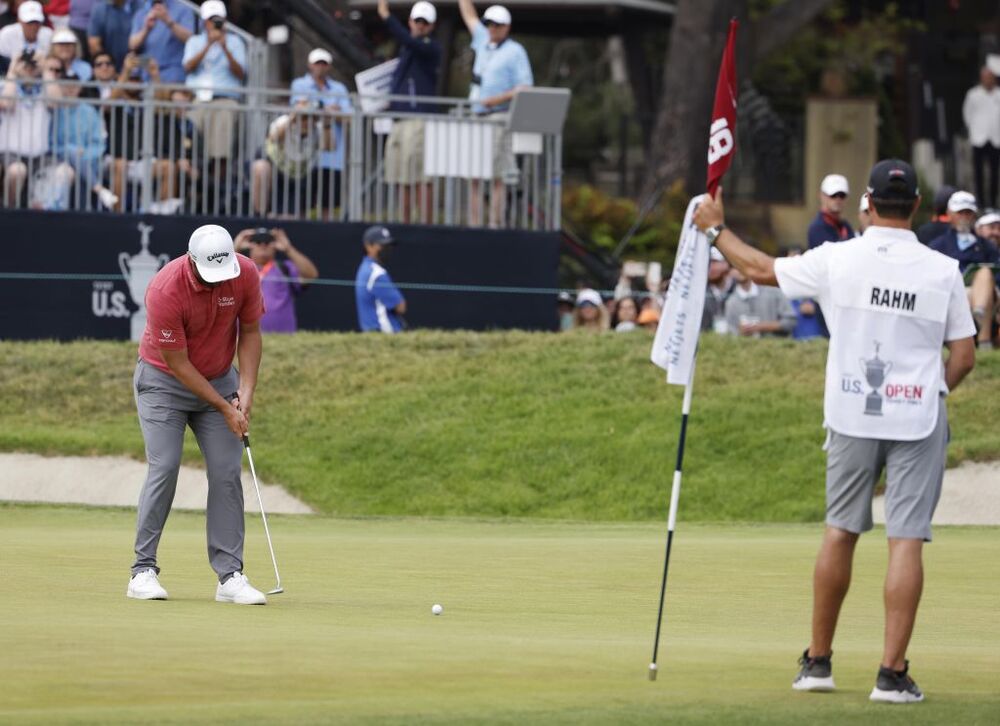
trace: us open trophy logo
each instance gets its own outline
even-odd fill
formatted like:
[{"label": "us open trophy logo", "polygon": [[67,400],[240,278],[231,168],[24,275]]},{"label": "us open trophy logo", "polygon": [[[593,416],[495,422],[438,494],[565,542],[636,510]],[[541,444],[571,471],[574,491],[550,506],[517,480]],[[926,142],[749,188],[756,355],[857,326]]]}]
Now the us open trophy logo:
[{"label": "us open trophy logo", "polygon": [[141,252],[131,256],[126,252],[119,253],[119,264],[123,275],[127,283],[131,297],[138,309],[131,317],[131,340],[138,341],[143,334],[146,323],[145,293],[149,284],[157,272],[169,259],[169,255],[163,254],[156,256],[149,252],[150,236],[153,227],[142,222],[137,227],[141,234]]},{"label": "us open trophy logo", "polygon": [[872,390],[866,397],[865,415],[881,416],[883,399],[877,389],[882,385],[893,366],[892,361],[885,361],[879,358],[878,354],[881,344],[875,340],[875,357],[869,360],[859,359],[865,377]]}]

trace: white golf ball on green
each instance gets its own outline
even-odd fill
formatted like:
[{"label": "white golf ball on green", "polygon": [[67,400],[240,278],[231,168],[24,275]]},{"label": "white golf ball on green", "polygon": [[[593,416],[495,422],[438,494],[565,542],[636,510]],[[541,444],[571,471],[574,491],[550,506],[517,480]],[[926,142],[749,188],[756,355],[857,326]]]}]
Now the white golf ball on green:
[{"label": "white golf ball on green", "polygon": [[442,605],[438,604],[434,604],[431,610],[433,615],[437,616],[443,614],[443,609]]}]

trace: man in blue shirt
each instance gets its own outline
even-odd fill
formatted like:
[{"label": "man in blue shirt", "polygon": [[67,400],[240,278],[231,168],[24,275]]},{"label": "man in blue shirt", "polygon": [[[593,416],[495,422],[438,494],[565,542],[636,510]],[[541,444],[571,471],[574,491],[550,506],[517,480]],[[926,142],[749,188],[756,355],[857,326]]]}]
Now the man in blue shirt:
[{"label": "man in blue shirt", "polygon": [[[534,85],[530,62],[523,46],[510,38],[511,14],[504,6],[492,5],[485,11],[481,23],[471,0],[459,0],[460,13],[472,37],[471,46],[475,54],[469,98],[472,102],[472,111],[478,115],[501,114],[509,110],[511,100],[521,87]],[[503,187],[505,177],[516,178],[518,174],[516,159],[511,151],[509,137],[498,127],[494,133],[493,166],[493,184],[490,209],[490,227],[498,227],[505,215],[506,193]],[[481,225],[479,180],[472,180],[471,187],[470,224]]]},{"label": "man in blue shirt", "polygon": [[111,54],[116,66],[120,68],[129,49],[129,39],[134,11],[133,0],[101,0],[94,5],[91,13],[87,31],[87,40],[90,56],[94,58],[101,53]]},{"label": "man in blue shirt", "polygon": [[[131,35],[129,39],[129,49],[139,54],[153,57],[159,66],[162,83],[183,83],[186,76],[183,65],[183,59],[185,44],[194,33],[196,26],[196,20],[193,11],[178,0],[144,0],[132,18]],[[148,82],[148,77],[144,70],[143,77]]]},{"label": "man in blue shirt", "polygon": [[840,242],[854,237],[853,229],[843,217],[844,209],[849,191],[849,185],[847,179],[839,174],[829,174],[821,182],[821,207],[808,229],[808,245],[810,249],[817,247],[827,242]]},{"label": "man in blue shirt", "polygon": [[[315,48],[308,54],[308,72],[292,81],[290,102],[294,107],[304,101],[314,108],[323,109],[336,118],[353,111],[348,88],[343,84],[331,78],[329,73],[333,58],[330,52],[322,48]],[[344,163],[344,149],[343,126],[347,119],[333,123],[333,133],[334,149],[322,151],[313,182],[311,204],[320,206],[325,212],[340,206],[341,179]]]},{"label": "man in blue shirt", "polygon": [[972,277],[968,290],[970,303],[977,330],[977,347],[984,349],[992,348],[994,318],[997,301],[997,286],[1000,282],[1000,251],[991,241],[977,235],[973,231],[977,208],[977,201],[974,195],[966,191],[956,191],[949,200],[947,208],[950,220],[950,229],[930,243],[929,248],[959,261],[959,270],[965,275],[968,271]]},{"label": "man in blue shirt", "polygon": [[390,233],[384,226],[377,225],[368,228],[363,235],[363,246],[365,255],[357,271],[355,289],[359,326],[362,332],[399,333],[403,328],[402,315],[406,314],[406,302],[384,267],[389,249],[395,242]]},{"label": "man in blue shirt", "polygon": [[[441,110],[435,103],[417,101],[415,97],[436,95],[442,52],[441,45],[432,36],[437,17],[436,8],[424,0],[415,3],[411,8],[407,29],[390,13],[387,0],[378,0],[378,12],[399,47],[398,63],[391,79],[390,94],[396,96],[408,96],[408,100],[395,100],[390,104],[389,111],[404,113],[435,113]],[[423,223],[431,223],[433,210],[432,186],[423,173],[424,123],[422,119],[402,118],[396,120],[386,143],[385,182],[402,185],[402,219],[408,224],[411,220],[411,188],[415,187],[419,197],[417,204]]]},{"label": "man in blue shirt", "polygon": [[210,173],[211,189],[226,206],[235,192],[229,174],[229,162],[236,136],[237,106],[246,75],[247,49],[243,40],[238,36],[225,30],[227,13],[225,5],[221,0],[206,0],[199,9],[205,31],[188,39],[183,50],[183,72],[187,73],[186,84],[195,92],[196,103],[189,116],[203,136],[205,155],[213,163]]},{"label": "man in blue shirt", "polygon": [[[821,208],[808,228],[807,237],[809,250],[828,242],[840,242],[854,237],[854,233],[850,225],[843,217],[849,190],[848,180],[840,174],[829,174],[822,180],[820,190]],[[816,305],[816,321],[823,336],[829,338],[829,331],[821,309]]]}]

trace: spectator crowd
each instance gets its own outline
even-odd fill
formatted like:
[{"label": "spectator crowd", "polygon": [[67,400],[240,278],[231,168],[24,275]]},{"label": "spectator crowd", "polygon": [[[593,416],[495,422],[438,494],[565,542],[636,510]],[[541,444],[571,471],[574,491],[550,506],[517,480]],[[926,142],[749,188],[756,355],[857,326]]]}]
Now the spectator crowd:
[{"label": "spectator crowd", "polygon": [[[270,108],[261,128],[252,127],[244,106],[250,69],[247,36],[230,25],[223,0],[203,0],[198,7],[175,0],[12,0],[0,14],[0,68],[6,79],[0,123],[0,161],[4,206],[56,209],[77,208],[170,213],[196,209],[235,214],[235,200],[254,215],[294,219],[314,212],[326,219],[343,206],[347,137],[353,109],[349,88],[333,77],[334,55],[324,47],[308,53],[307,72],[290,83],[284,114]],[[391,14],[387,0],[377,0],[377,12],[399,53],[388,91],[394,98],[387,111],[402,115],[383,136],[384,160],[378,170],[397,203],[401,221],[430,223],[440,203],[424,168],[424,120],[409,115],[447,112],[445,105],[427,100],[439,94],[442,44],[435,37],[437,10],[431,2],[420,0],[411,7],[405,24]],[[492,181],[469,180],[468,219],[474,225],[504,226],[508,185],[518,182],[519,169],[508,134],[500,132],[516,91],[534,83],[525,48],[510,36],[512,14],[501,5],[490,6],[480,18],[470,0],[459,1],[460,14],[469,31],[475,59],[467,104],[474,115],[494,119]],[[150,140],[144,101],[152,95],[155,118]]]}]

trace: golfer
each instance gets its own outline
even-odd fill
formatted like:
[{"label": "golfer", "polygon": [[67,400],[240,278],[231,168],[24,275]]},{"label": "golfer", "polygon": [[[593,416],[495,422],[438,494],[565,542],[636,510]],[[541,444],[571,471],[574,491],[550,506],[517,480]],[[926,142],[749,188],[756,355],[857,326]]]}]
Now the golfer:
[{"label": "golfer", "polygon": [[[126,596],[146,600],[167,600],[167,592],[158,582],[157,548],[174,497],[186,426],[191,426],[205,459],[208,479],[207,510],[207,539],[209,563],[218,576],[216,601],[243,604],[266,604],[266,596],[251,586],[243,574],[244,506],[241,480],[242,436],[247,433],[262,350],[259,322],[264,310],[260,279],[253,261],[235,252],[233,240],[225,229],[214,224],[198,227],[190,237],[188,254],[166,264],[151,281],[146,293],[147,322],[134,375],[134,392],[149,468],[139,499],[135,555]],[[238,357],[239,371],[233,367],[234,353]]]},{"label": "golfer", "polygon": [[[909,675],[906,656],[923,584],[922,546],[931,539],[931,520],[940,494],[949,435],[944,397],[973,369],[975,329],[956,262],[921,245],[910,227],[920,201],[916,175],[909,163],[885,159],[872,168],[867,192],[872,224],[861,237],[819,246],[801,256],[775,259],[745,244],[725,226],[721,190],[716,200],[707,197],[694,214],[694,221],[732,264],[759,284],[778,285],[789,298],[815,298],[826,312],[831,334],[826,373],[824,412],[827,430],[826,529],[815,567],[811,643],[800,660],[801,670],[792,686],[798,690],[833,691],[831,664],[832,644],[841,605],[849,588],[853,555],[859,535],[873,527],[871,505],[874,486],[885,468],[887,477],[885,510],[889,557],[885,588],[885,635],[882,659],[870,700],[897,703],[922,702],[923,694]],[[941,363],[941,345],[950,349],[946,363]]]}]

